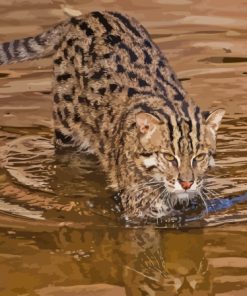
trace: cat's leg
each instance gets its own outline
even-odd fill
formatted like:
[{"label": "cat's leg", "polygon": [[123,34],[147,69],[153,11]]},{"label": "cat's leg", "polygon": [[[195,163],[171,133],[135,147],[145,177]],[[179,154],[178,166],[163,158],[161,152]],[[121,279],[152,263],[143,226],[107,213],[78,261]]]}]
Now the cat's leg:
[{"label": "cat's leg", "polygon": [[73,124],[72,120],[74,111],[76,82],[76,79],[74,79],[73,70],[71,63],[64,57],[63,48],[59,48],[55,56],[54,61],[54,71],[53,94],[53,108],[54,130],[54,140],[56,148],[70,147],[74,147],[77,145],[74,131],[73,130]]},{"label": "cat's leg", "polygon": [[83,151],[91,153],[95,153],[91,146],[92,140],[92,133],[88,127],[83,121],[82,119],[88,112],[79,108],[78,94],[81,93],[81,84],[75,76],[75,65],[74,65],[62,56],[64,50],[59,49],[54,60],[54,72],[53,95],[53,107],[54,129],[54,139],[56,148],[74,147],[78,151]]}]

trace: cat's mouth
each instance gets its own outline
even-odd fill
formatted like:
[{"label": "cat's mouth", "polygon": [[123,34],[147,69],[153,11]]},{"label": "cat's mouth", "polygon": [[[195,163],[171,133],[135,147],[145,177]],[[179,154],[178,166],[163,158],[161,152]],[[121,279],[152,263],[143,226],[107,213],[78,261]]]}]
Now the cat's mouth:
[{"label": "cat's mouth", "polygon": [[177,190],[179,191],[175,191],[170,194],[169,197],[166,202],[171,209],[173,209],[178,205],[183,205],[188,206],[190,201],[191,200],[195,198],[198,194],[196,190]]}]

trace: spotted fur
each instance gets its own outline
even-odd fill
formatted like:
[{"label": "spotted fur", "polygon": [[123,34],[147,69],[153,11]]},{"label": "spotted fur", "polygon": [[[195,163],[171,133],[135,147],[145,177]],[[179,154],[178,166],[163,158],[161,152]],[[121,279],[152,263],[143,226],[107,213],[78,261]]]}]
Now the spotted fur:
[{"label": "spotted fur", "polygon": [[[50,55],[54,55],[54,126],[56,147],[71,146],[97,155],[113,189],[121,192],[121,201],[126,214],[131,217],[163,216],[179,201],[199,191],[202,187],[202,178],[215,151],[217,129],[224,113],[222,109],[209,114],[205,117],[198,107],[189,99],[165,57],[143,26],[131,17],[115,12],[93,12],[86,15],[72,18],[35,37],[31,37],[0,44],[0,64],[4,64],[38,58]],[[183,189],[180,184],[192,184],[191,188]]]}]

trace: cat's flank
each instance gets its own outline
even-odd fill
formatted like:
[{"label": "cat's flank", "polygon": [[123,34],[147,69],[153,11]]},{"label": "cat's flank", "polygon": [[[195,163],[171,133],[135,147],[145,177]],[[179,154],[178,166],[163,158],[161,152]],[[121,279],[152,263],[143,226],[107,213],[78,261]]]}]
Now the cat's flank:
[{"label": "cat's flank", "polygon": [[80,150],[95,154],[99,159],[103,169],[107,175],[111,187],[115,190],[121,192],[121,201],[125,214],[130,217],[164,217],[176,203],[185,200],[197,194],[202,195],[203,185],[203,176],[208,168],[216,147],[216,134],[224,113],[223,108],[205,115],[187,96],[175,74],[163,54],[145,29],[133,18],[117,12],[93,12],[83,16],[72,18],[53,27],[48,31],[37,36],[0,44],[0,65],[44,57],[50,55],[54,55],[54,81],[53,85],[54,103],[53,115],[56,147],[72,146]]}]

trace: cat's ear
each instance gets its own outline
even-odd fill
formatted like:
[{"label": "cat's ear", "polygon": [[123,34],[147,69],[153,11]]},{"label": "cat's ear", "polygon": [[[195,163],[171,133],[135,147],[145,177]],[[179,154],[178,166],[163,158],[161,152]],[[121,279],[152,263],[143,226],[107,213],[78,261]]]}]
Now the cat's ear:
[{"label": "cat's ear", "polygon": [[160,124],[160,120],[156,117],[151,114],[145,112],[141,112],[135,115],[137,116],[135,117],[137,126],[141,134],[145,135],[155,130],[158,125]]},{"label": "cat's ear", "polygon": [[218,109],[210,113],[207,112],[207,116],[205,111],[206,119],[206,124],[216,135],[217,130],[218,130],[223,117],[225,113],[225,110],[223,109]]}]

